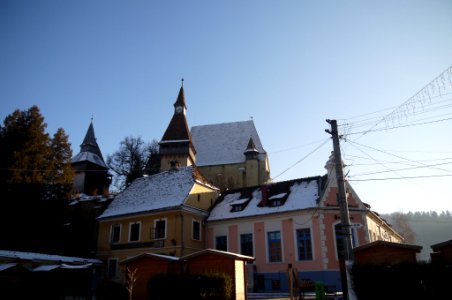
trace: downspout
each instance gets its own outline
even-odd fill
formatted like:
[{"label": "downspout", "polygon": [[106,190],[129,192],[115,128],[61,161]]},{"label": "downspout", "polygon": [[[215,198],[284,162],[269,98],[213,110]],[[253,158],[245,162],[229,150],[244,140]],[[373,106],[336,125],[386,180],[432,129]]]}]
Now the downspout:
[{"label": "downspout", "polygon": [[185,234],[184,233],[184,217],[182,213],[180,213],[181,221],[181,244],[180,257],[182,257],[184,252],[184,238]]}]

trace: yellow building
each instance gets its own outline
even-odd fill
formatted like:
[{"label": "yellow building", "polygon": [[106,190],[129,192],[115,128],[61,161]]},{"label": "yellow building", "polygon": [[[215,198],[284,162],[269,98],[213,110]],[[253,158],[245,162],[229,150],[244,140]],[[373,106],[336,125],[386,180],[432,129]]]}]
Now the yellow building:
[{"label": "yellow building", "polygon": [[204,176],[216,186],[222,190],[261,185],[270,182],[270,168],[267,154],[262,145],[253,121],[246,121],[196,126],[191,128],[192,139],[196,152],[196,164]]},{"label": "yellow building", "polygon": [[177,167],[157,174],[136,179],[128,188],[118,195],[98,219],[99,225],[97,257],[107,263],[107,276],[112,279],[120,281],[124,280],[124,273],[118,267],[120,261],[144,253],[152,253],[169,255],[178,257],[198,251],[205,248],[205,219],[212,204],[218,196],[218,189],[208,184],[196,168],[188,166],[186,167]]},{"label": "yellow building", "polygon": [[159,152],[161,160],[160,170],[168,170],[173,165],[183,166],[196,165],[207,180],[222,190],[252,186],[265,184],[270,181],[270,168],[267,154],[262,145],[253,121],[245,121],[195,126],[189,130],[186,114],[187,110],[183,86],[181,86],[175,105],[174,114],[159,144],[160,148]]},{"label": "yellow building", "polygon": [[217,186],[223,189],[263,184],[269,180],[269,167],[267,155],[261,144],[259,137],[252,121],[219,124],[194,127],[190,133],[186,116],[186,107],[184,89],[182,85],[174,106],[174,113],[159,144],[160,173],[139,178],[118,195],[98,219],[99,225],[97,256],[107,263],[107,276],[113,280],[124,281],[124,271],[118,268],[120,262],[128,258],[147,253],[163,254],[179,257],[204,249],[206,245],[205,223],[210,209],[218,197],[220,190]]}]

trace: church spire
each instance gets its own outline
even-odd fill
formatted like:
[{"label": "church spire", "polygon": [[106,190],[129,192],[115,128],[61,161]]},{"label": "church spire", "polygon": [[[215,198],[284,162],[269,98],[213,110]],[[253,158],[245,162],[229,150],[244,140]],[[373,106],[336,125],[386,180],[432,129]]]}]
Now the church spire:
[{"label": "church spire", "polygon": [[174,106],[175,110],[172,118],[159,144],[160,148],[159,152],[161,157],[161,166],[162,170],[167,169],[168,165],[176,163],[183,166],[192,165],[195,163],[195,156],[196,152],[192,142],[192,140],[186,117],[186,107],[183,83],[182,79],[182,84]]},{"label": "church spire", "polygon": [[184,89],[183,85],[184,79],[182,79],[181,82],[181,86],[176,102],[174,103],[175,113],[181,113],[185,114],[187,109],[185,99]]},{"label": "church spire", "polygon": [[251,136],[250,138],[247,147],[244,153],[244,155],[248,158],[252,158],[256,157],[259,153]]},{"label": "church spire", "polygon": [[94,131],[92,118],[91,117],[91,122],[88,128],[87,132],[83,141],[79,148],[81,148],[80,152],[89,152],[95,154],[100,157],[103,162],[103,157],[99,147],[97,143]]}]

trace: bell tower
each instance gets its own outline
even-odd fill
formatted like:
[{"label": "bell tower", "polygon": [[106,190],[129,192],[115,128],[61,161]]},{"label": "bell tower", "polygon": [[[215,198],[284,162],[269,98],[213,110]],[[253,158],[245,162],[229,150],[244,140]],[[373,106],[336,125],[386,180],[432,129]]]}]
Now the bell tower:
[{"label": "bell tower", "polygon": [[164,171],[175,167],[195,165],[196,151],[193,144],[186,117],[186,113],[187,107],[186,107],[183,83],[183,79],[176,102],[174,104],[174,114],[159,144],[159,153],[161,158],[160,171]]}]

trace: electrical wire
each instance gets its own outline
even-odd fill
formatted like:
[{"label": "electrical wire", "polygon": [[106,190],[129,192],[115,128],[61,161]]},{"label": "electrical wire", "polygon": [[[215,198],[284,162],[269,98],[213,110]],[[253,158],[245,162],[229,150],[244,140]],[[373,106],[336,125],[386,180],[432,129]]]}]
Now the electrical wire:
[{"label": "electrical wire", "polygon": [[274,180],[291,169],[308,157],[314,153],[327,143],[330,139],[331,138],[328,138],[324,141],[318,146],[313,150],[300,159],[292,165],[277,175],[278,176],[273,177]]},{"label": "electrical wire", "polygon": [[441,175],[425,175],[415,176],[395,177],[379,178],[359,179],[349,179],[347,180],[357,182],[372,181],[381,181],[392,180],[409,179],[434,178],[447,177],[451,177],[452,175],[452,174],[445,174]]}]

